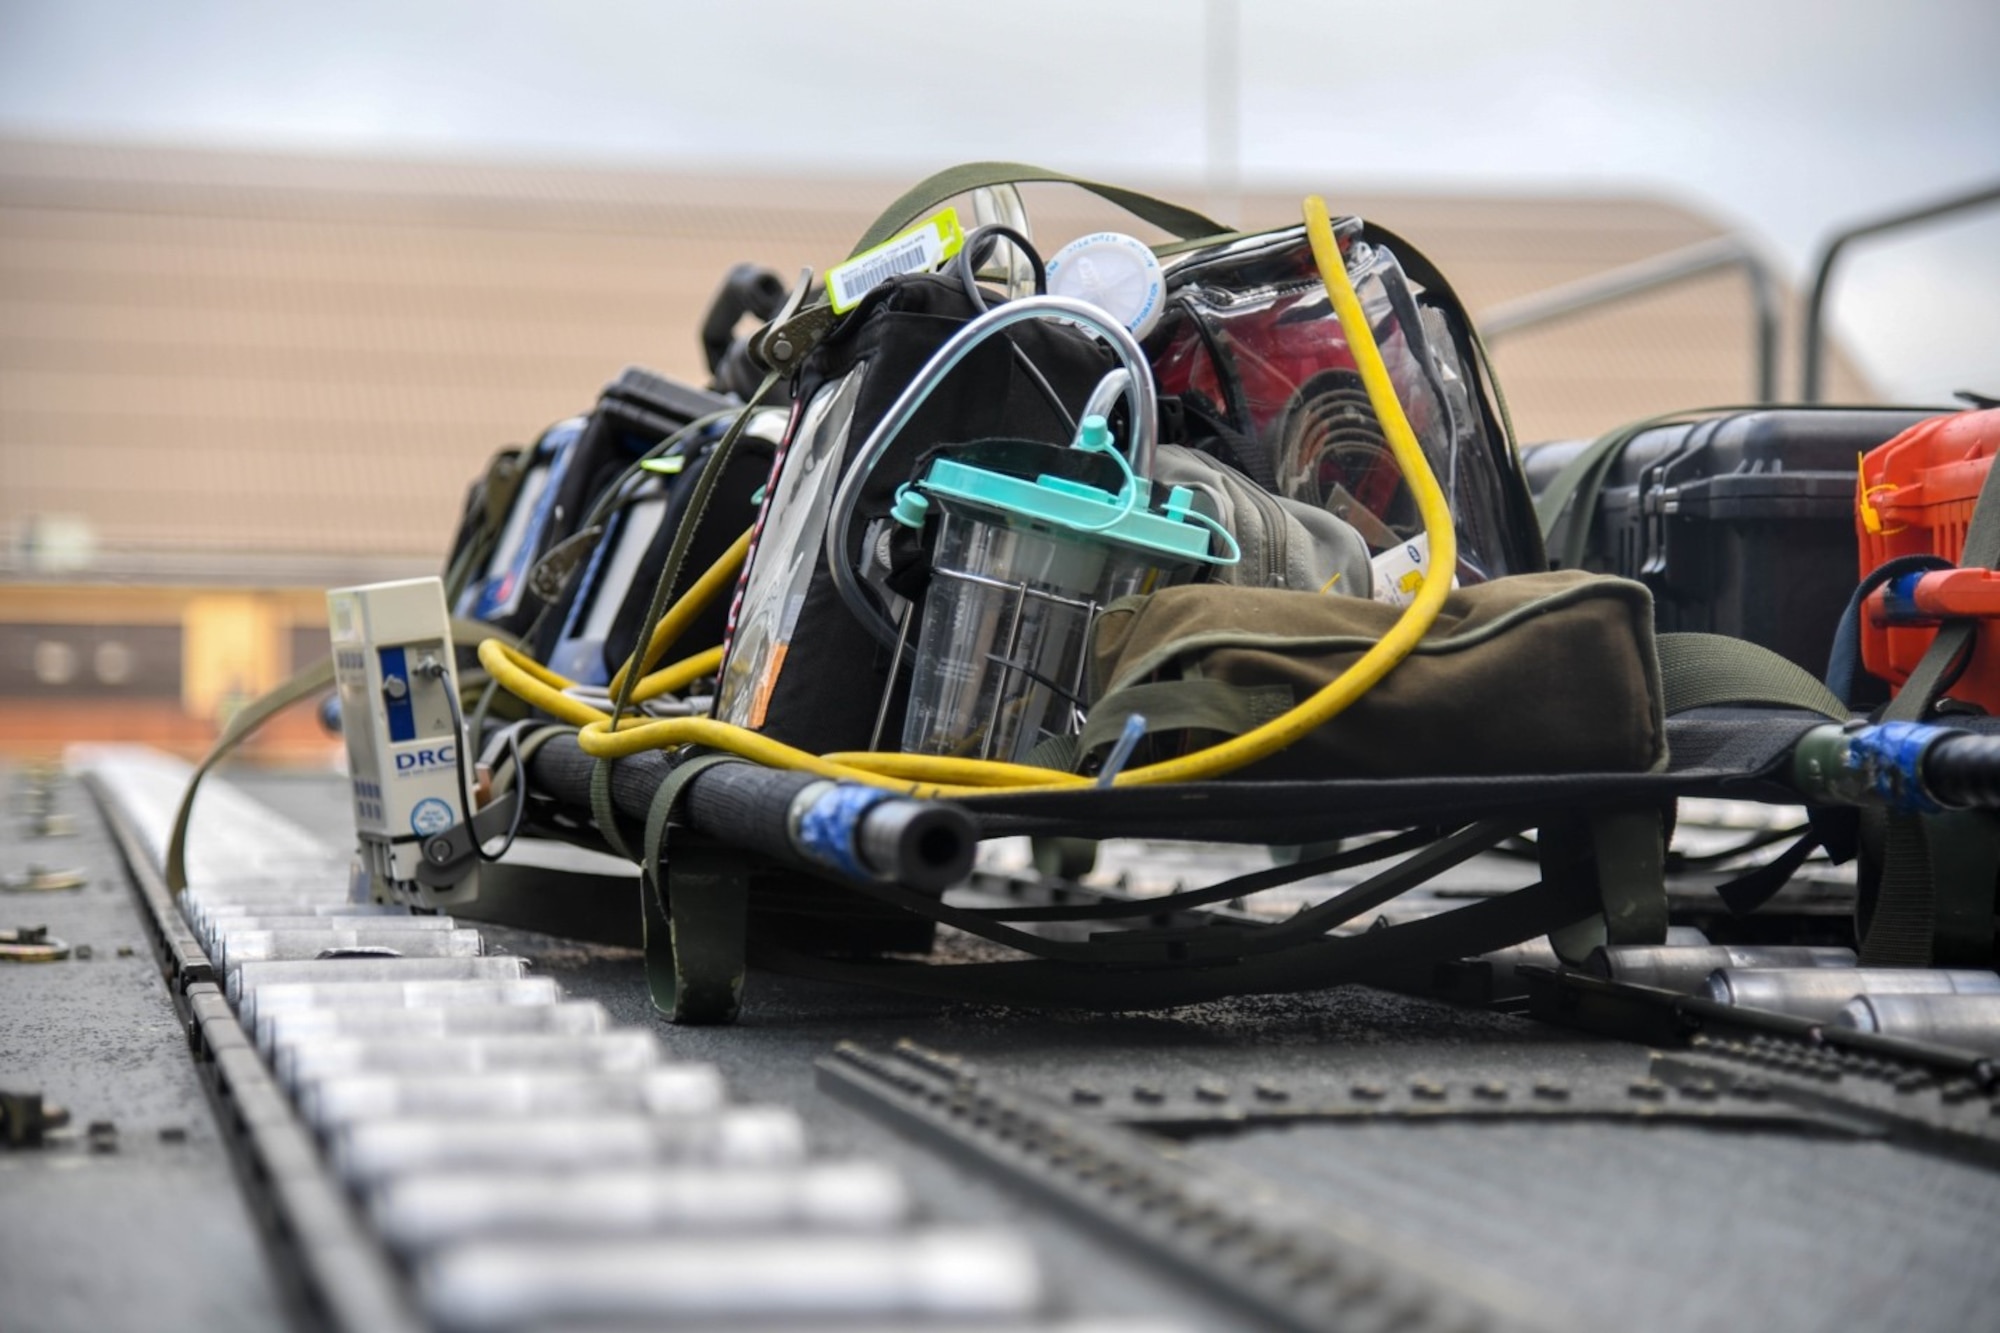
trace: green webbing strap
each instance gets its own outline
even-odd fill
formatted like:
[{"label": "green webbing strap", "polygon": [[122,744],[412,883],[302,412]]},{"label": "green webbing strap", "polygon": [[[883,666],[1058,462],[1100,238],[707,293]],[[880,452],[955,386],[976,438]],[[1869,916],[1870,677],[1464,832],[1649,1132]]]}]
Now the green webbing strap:
[{"label": "green webbing strap", "polygon": [[456,601],[473,569],[485,560],[503,528],[526,471],[522,465],[525,450],[511,446],[497,452],[489,462],[479,488],[480,513],[474,520],[466,545],[448,565],[444,578],[447,604]]},{"label": "green webbing strap", "polygon": [[1844,723],[1851,713],[1823,682],[1781,655],[1749,641],[1713,634],[1682,632],[1656,636],[1666,714],[1671,715],[1706,706],[1756,704],[1805,709]]},{"label": "green webbing strap", "polygon": [[1023,183],[1065,183],[1087,190],[1121,207],[1138,218],[1186,241],[1229,234],[1231,229],[1199,213],[1143,193],[1027,164],[1003,162],[976,162],[948,168],[921,181],[887,207],[856,244],[850,255],[857,255],[888,240],[955,197],[980,188]]},{"label": "green webbing strap", "polygon": [[519,771],[513,780],[525,787],[528,767],[539,750],[558,736],[575,736],[579,729],[575,727],[561,724],[545,724],[527,732],[515,745],[518,756]]},{"label": "green webbing strap", "polygon": [[1872,910],[1865,910],[1858,898],[1856,910],[1860,965],[1870,967],[1929,967],[1934,957],[1937,891],[1924,823],[1918,815],[1893,814],[1864,819],[1880,827],[1882,853],[1880,881],[1876,888]]},{"label": "green webbing strap", "polygon": [[[678,584],[692,542],[753,412],[780,380],[780,373],[770,371],[722,436],[703,467],[664,560],[646,614],[640,624],[632,658],[612,710],[613,726],[624,715],[641,674],[639,664]],[[597,761],[590,786],[594,819],[606,840],[620,855],[635,861],[643,859],[629,848],[618,826],[609,797],[609,761]]]},{"label": "green webbing strap", "polygon": [[334,681],[334,664],[331,656],[296,674],[238,711],[193,773],[177,810],[166,856],[165,877],[170,895],[186,889],[185,846],[195,797],[202,780],[214,766],[273,717],[293,705],[329,689]]},{"label": "green webbing strap", "polygon": [[690,496],[686,512],[676,530],[660,572],[646,616],[640,625],[631,663],[611,711],[614,728],[627,709],[641,673],[639,669],[654,632],[677,585],[696,532],[706,516],[713,495],[755,409],[781,379],[778,371],[771,371],[752,394],[711,453]]},{"label": "green webbing strap", "polygon": [[641,881],[644,945],[649,990],[655,1007],[675,1022],[696,1024],[731,1022],[738,1010],[746,965],[747,915],[743,852],[688,835],[678,837],[670,860],[667,845],[675,808],[690,779],[715,764],[744,761],[725,754],[705,754],[686,760],[673,768],[657,789],[646,824],[644,872]]},{"label": "green webbing strap", "polygon": [[589,785],[589,794],[594,824],[606,842],[619,857],[636,863],[644,860],[642,854],[633,851],[623,834],[610,791],[611,761],[599,759],[592,767]]},{"label": "green webbing strap", "polygon": [[1638,430],[1627,428],[1600,437],[1577,453],[1536,499],[1535,506],[1552,568],[1581,568],[1595,511],[1605,478]]},{"label": "green webbing strap", "polygon": [[[1933,836],[1951,837],[1956,826],[1910,814],[1891,814],[1881,818],[1883,864],[1881,881],[1873,905],[1857,901],[1857,925],[1861,938],[1860,961],[1864,966],[1928,966],[1933,960],[1939,924],[1939,886],[1934,871]],[[1973,650],[1980,622],[1964,618],[1943,623],[1914,671],[1884,710],[1883,721],[1924,721],[1961,656]],[[2000,568],[2000,485],[1993,480],[1996,470],[1988,472],[1970,522],[1959,562],[1961,568]],[[1991,879],[1985,883],[1963,886],[1967,891],[1990,895]],[[1990,900],[1974,908],[1982,914],[1992,912]]]},{"label": "green webbing strap", "polygon": [[[335,666],[330,656],[297,673],[238,711],[191,777],[178,806],[167,850],[165,873],[169,893],[178,893],[186,887],[185,849],[193,805],[201,783],[210,770],[273,717],[293,705],[333,687]],[[454,642],[475,642],[491,636],[513,644],[512,637],[483,623],[452,616],[449,623]]]}]

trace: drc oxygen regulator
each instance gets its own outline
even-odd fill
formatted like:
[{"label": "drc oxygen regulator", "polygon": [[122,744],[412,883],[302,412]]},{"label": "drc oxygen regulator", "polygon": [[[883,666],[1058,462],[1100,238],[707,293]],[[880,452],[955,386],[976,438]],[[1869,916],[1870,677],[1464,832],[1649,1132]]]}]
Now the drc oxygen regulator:
[{"label": "drc oxygen regulator", "polygon": [[472,766],[460,703],[450,628],[441,582],[433,577],[331,590],[328,595],[329,623],[358,836],[355,897],[438,909],[470,901],[477,893],[477,825],[468,828]]}]

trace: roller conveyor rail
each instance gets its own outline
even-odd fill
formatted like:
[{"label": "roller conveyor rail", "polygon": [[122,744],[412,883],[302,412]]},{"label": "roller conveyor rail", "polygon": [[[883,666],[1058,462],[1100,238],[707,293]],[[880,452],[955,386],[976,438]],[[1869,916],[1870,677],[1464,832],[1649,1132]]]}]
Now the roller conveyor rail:
[{"label": "roller conveyor rail", "polygon": [[[268,1233],[309,1319],[338,1331],[501,1330],[590,1321],[708,1320],[806,1330],[817,1327],[1061,1329],[1032,1249],[1005,1228],[937,1226],[921,1217],[892,1168],[815,1154],[792,1111],[732,1101],[713,1066],[672,1060],[652,1033],[609,1025],[599,1006],[571,1002],[518,958],[487,953],[479,934],[448,921],[347,904],[347,877],[328,864],[313,875],[281,846],[205,846],[180,903],[170,901],[158,869],[162,806],[152,764],[123,765],[115,754],[93,763],[88,776],[150,915],[158,952],[221,1120],[234,1127],[241,1174],[274,1218]],[[1100,1325],[1114,1333],[1166,1333],[1173,1324],[1144,1320]],[[231,842],[255,844],[269,819],[232,829]]]}]

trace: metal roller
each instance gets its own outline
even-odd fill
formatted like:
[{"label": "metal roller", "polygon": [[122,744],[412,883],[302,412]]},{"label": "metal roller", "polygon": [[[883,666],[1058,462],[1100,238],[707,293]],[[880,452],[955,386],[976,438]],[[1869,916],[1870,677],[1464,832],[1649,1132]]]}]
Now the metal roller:
[{"label": "metal roller", "polygon": [[402,905],[363,903],[325,897],[316,899],[293,896],[253,902],[238,899],[209,901],[184,913],[198,934],[212,930],[223,920],[255,916],[279,915],[315,918],[338,917],[449,920],[441,917],[413,917],[408,908]]},{"label": "metal roller", "polygon": [[1044,1290],[1032,1252],[1023,1241],[1007,1233],[942,1230],[883,1237],[672,1238],[551,1243],[516,1241],[474,1242],[445,1250],[418,1266],[419,1295],[428,1312],[448,1330],[482,1333],[568,1319],[583,1321],[827,1317],[885,1321],[909,1315],[969,1318],[1026,1315],[1040,1303]]},{"label": "metal roller", "polygon": [[644,1029],[582,1035],[557,1032],[402,1038],[319,1036],[297,1042],[276,1044],[275,1068],[281,1082],[297,1090],[331,1078],[365,1074],[401,1074],[431,1076],[523,1070],[559,1070],[598,1074],[635,1073],[661,1066],[665,1061],[657,1037]]},{"label": "metal roller", "polygon": [[216,948],[233,935],[249,932],[311,932],[331,930],[364,930],[372,932],[430,932],[449,931],[458,927],[450,917],[413,915],[406,912],[358,917],[293,913],[277,914],[260,911],[253,915],[213,915],[197,933],[212,956]]},{"label": "metal roller", "polygon": [[[1109,1316],[1051,1320],[1038,1318],[963,1321],[957,1318],[898,1320],[893,1326],[893,1333],[1195,1333],[1192,1325],[1146,1316]],[[675,1333],[800,1333],[797,1322],[778,1323],[760,1320],[748,1324],[732,1320],[727,1323],[675,1324]],[[645,1323],[593,1323],[587,1325],[557,1324],[540,1326],[535,1333],[657,1333],[657,1325]],[[851,1322],[833,1326],[843,1333],[851,1333]]]},{"label": "metal roller", "polygon": [[686,1064],[618,1074],[545,1070],[440,1075],[362,1074],[330,1077],[302,1085],[297,1095],[306,1120],[324,1129],[365,1119],[435,1116],[500,1118],[621,1112],[682,1116],[713,1111],[722,1105],[725,1091],[718,1071],[711,1065]]},{"label": "metal roller", "polygon": [[365,1186],[410,1172],[489,1170],[498,1171],[565,1170],[667,1163],[754,1166],[790,1165],[804,1158],[804,1130],[795,1113],[777,1107],[743,1105],[708,1114],[681,1116],[612,1114],[466,1119],[456,1116],[404,1117],[346,1125],[333,1138],[333,1156],[337,1169],[351,1183]]},{"label": "metal roller", "polygon": [[[271,913],[311,916],[417,917],[406,905],[353,901],[342,895],[301,895],[251,900],[238,895],[200,901],[190,891],[183,894],[183,903],[201,901],[201,913],[210,921],[227,917]],[[422,917],[419,919],[448,919],[440,917]]]},{"label": "metal roller", "polygon": [[[255,915],[269,911],[312,914],[333,913],[345,914],[351,909],[376,905],[354,903],[343,893],[307,894],[294,887],[256,895],[231,891],[187,890],[181,896],[182,915],[198,934],[222,917]],[[407,914],[408,908],[396,907],[396,911]],[[360,915],[378,915],[374,911]]]},{"label": "metal roller", "polygon": [[[246,998],[239,1012],[244,1023],[253,1032],[260,1047],[269,1048],[274,1035],[266,1021],[276,1015],[323,1010],[402,1008],[452,1009],[497,1006],[537,1006],[557,1004],[561,999],[560,987],[549,977],[520,977],[516,979],[318,982],[290,981],[263,985]],[[489,955],[479,961],[500,961]]]},{"label": "metal roller", "polygon": [[[1046,1321],[1034,1254],[1013,1236],[922,1223],[898,1173],[880,1162],[811,1162],[801,1119],[787,1108],[732,1105],[714,1066],[672,1063],[651,1029],[615,1027],[601,1004],[565,1001],[552,978],[527,976],[524,959],[484,955],[478,933],[447,919],[349,899],[346,868],[302,851],[312,844],[246,814],[229,823],[229,838],[207,842],[179,908],[227,979],[226,993],[265,1062],[253,1058],[208,989],[191,999],[219,1084],[234,1100],[273,1214],[311,1293],[341,1328],[386,1327],[413,1293],[444,1333],[578,1324],[685,1327],[690,1320],[777,1330],[921,1325],[965,1333],[1169,1333],[1154,1320]],[[866,872],[917,882],[961,873],[934,843],[953,831],[947,808],[878,801],[845,835]],[[741,813],[724,798],[757,786],[723,780],[701,802],[722,824]],[[337,1207],[338,1176],[353,1190],[361,1211]],[[372,949],[402,956],[357,957],[328,951]]]},{"label": "metal roller", "polygon": [[[1195,1333],[1192,1325],[1146,1316],[1107,1316],[1054,1320],[1039,1318],[966,1321],[954,1318],[910,1321],[898,1320],[893,1326],[894,1333]],[[796,1322],[776,1323],[760,1320],[749,1324],[731,1320],[725,1325],[712,1322],[695,1325],[675,1324],[675,1333],[799,1333]],[[641,1323],[600,1324],[594,1321],[588,1325],[561,1324],[540,1326],[535,1333],[657,1333],[657,1325]],[[853,1324],[835,1325],[843,1333],[850,1333]]]},{"label": "metal roller", "polygon": [[345,982],[450,981],[510,981],[524,978],[528,962],[521,957],[484,955],[464,958],[352,958],[247,962],[227,972],[226,995],[247,1027],[255,1024],[257,991],[264,986],[283,983],[335,984]]},{"label": "metal roller", "polygon": [[285,960],[317,961],[343,950],[388,951],[379,956],[413,959],[454,959],[478,957],[483,945],[477,930],[411,930],[362,926],[342,929],[241,931],[224,934],[214,955],[217,965],[228,972],[246,963]]},{"label": "metal roller", "polygon": [[190,883],[182,892],[187,896],[213,896],[250,898],[288,892],[310,897],[328,894],[345,897],[350,893],[348,868],[301,869],[295,865],[261,868],[254,866],[239,868],[235,873],[221,873],[198,866],[190,866]]},{"label": "metal roller", "polygon": [[1774,1011],[1812,1020],[1830,1021],[1858,995],[1971,994],[2000,994],[2000,973],[1973,970],[1841,968],[1765,969],[1720,968],[1707,981],[1707,996],[1721,1003]]},{"label": "metal roller", "polygon": [[339,1038],[412,1040],[461,1036],[542,1033],[590,1034],[610,1029],[609,1013],[595,1001],[510,1002],[498,999],[486,1004],[412,1007],[329,1007],[271,1010],[267,1005],[258,1025],[258,1046],[268,1056],[300,1042]]},{"label": "metal roller", "polygon": [[1671,944],[1663,946],[1613,946],[1594,949],[1586,962],[1586,971],[1618,982],[1650,986],[1685,993],[1701,993],[1710,975],[1718,969],[1854,968],[1858,963],[1853,949],[1827,946],[1762,946],[1706,945],[1679,948]]},{"label": "metal roller", "polygon": [[792,1168],[628,1167],[570,1172],[493,1173],[461,1172],[420,1174],[388,1182],[373,1195],[369,1211],[385,1238],[400,1250],[423,1250],[472,1238],[612,1236],[683,1230],[705,1232],[806,1228],[876,1231],[902,1224],[910,1216],[910,1195],[896,1172],[871,1162],[837,1162]]},{"label": "metal roller", "polygon": [[344,858],[277,853],[271,855],[249,846],[222,853],[193,857],[188,865],[189,885],[205,888],[253,891],[278,884],[311,890],[324,886],[345,891],[349,882],[350,862]]},{"label": "metal roller", "polygon": [[2000,1057],[2000,995],[1954,993],[1950,994],[1883,994],[1855,997],[1832,1019],[1836,1025]]}]

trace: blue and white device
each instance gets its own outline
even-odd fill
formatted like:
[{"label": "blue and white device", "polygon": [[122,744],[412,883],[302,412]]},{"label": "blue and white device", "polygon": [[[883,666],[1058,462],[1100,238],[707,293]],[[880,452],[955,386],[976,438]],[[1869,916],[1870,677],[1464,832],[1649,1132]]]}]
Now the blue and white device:
[{"label": "blue and white device", "polygon": [[439,908],[466,902],[477,896],[476,859],[464,878],[445,888],[421,882],[416,874],[428,840],[467,820],[460,793],[471,790],[471,759],[461,730],[453,649],[441,580],[433,577],[330,590],[328,594],[329,622],[359,842],[355,891],[373,900]]}]

